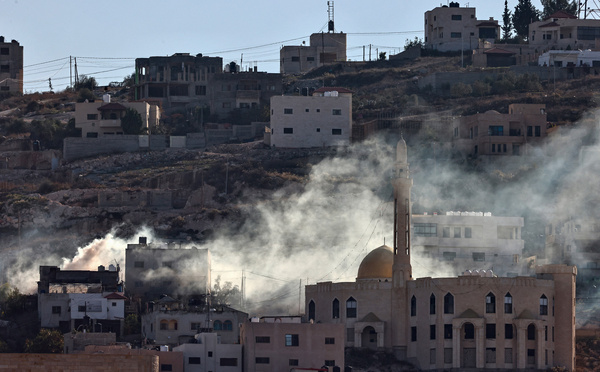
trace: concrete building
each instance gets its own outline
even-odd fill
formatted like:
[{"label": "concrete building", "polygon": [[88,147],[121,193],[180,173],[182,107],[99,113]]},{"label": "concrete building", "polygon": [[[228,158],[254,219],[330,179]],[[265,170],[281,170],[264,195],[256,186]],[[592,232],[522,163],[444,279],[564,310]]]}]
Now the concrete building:
[{"label": "concrete building", "polygon": [[178,351],[168,351],[164,346],[153,349],[139,348],[133,350],[129,344],[113,345],[88,345],[81,354],[93,356],[94,355],[104,355],[119,356],[122,358],[126,358],[134,356],[143,356],[157,358],[157,370],[161,372],[165,371],[176,372],[184,372],[183,353]]},{"label": "concrete building", "polygon": [[562,10],[551,15],[547,18],[541,21],[534,22],[529,25],[528,42],[530,46],[536,48],[540,54],[551,49],[562,50],[570,49],[573,50],[598,49],[597,39],[600,39],[600,20],[591,18],[589,19],[579,19],[575,16],[567,13]]},{"label": "concrete building", "polygon": [[499,28],[498,21],[492,18],[484,21],[476,19],[476,9],[471,7],[460,7],[459,2],[450,2],[448,6],[441,6],[425,12],[425,47],[429,49],[436,50],[443,52],[451,51],[472,50],[478,48],[480,42],[493,44],[499,37]]},{"label": "concrete building", "polygon": [[241,336],[244,349],[244,370],[260,372],[275,371],[288,371],[296,368],[300,370],[304,368],[320,368],[326,365],[331,370],[336,366],[343,370],[344,366],[344,324],[326,324],[302,323],[300,317],[264,317],[243,324],[241,330]]},{"label": "concrete building", "polygon": [[142,130],[147,131],[155,127],[159,124],[160,114],[159,106],[150,104],[146,102],[124,102],[122,103],[110,102],[110,96],[105,94],[102,101],[76,103],[75,112],[75,123],[76,127],[81,129],[82,133],[82,137],[91,138],[101,137],[106,135],[123,134],[123,129],[121,125],[121,119],[125,114],[126,110],[130,108],[135,110],[140,114],[142,121]]},{"label": "concrete building", "polygon": [[39,354],[22,353],[18,354],[2,354],[1,369],[8,371],[51,372],[56,372],[73,371],[75,365],[79,371],[98,372],[104,372],[108,370],[114,372],[160,372],[159,366],[158,357],[154,355],[123,355],[115,354],[111,355],[103,354]]},{"label": "concrete building", "polygon": [[461,118],[453,124],[453,145],[457,150],[466,155],[476,156],[483,155],[499,156],[514,155],[532,155],[535,148],[541,146],[546,135],[547,123],[545,104],[510,104],[508,110],[508,114],[501,114],[494,110]]},{"label": "concrete building", "polygon": [[174,351],[183,353],[184,369],[187,372],[208,372],[212,371],[233,372],[242,372],[242,344],[227,344],[221,343],[216,333],[200,333],[195,336],[195,343],[187,343],[173,348]]},{"label": "concrete building", "polygon": [[271,98],[271,116],[270,129],[266,135],[266,142],[274,147],[293,148],[304,148],[334,146],[349,146],[352,132],[352,92],[344,88],[327,87],[318,89],[310,97],[302,96],[275,96]]},{"label": "concrete building", "polygon": [[345,330],[345,347],[383,348],[394,352],[399,359],[409,361],[421,370],[510,369],[545,369],[562,365],[572,372],[575,367],[575,291],[576,266],[550,265],[535,267],[535,277],[494,277],[487,272],[444,278],[413,278],[411,259],[411,212],[410,191],[413,184],[409,174],[406,145],[402,139],[398,144],[394,181],[394,248],[384,246],[371,251],[361,262],[355,282],[323,282],[306,286],[306,314],[316,323],[344,324]]},{"label": "concrete building", "polygon": [[23,48],[15,39],[10,42],[6,42],[4,36],[0,36],[0,94],[9,93],[23,93]]},{"label": "concrete building", "polygon": [[280,72],[283,74],[299,74],[307,72],[314,68],[337,62],[346,61],[346,33],[336,33],[332,31],[325,33],[313,33],[310,37],[309,45],[287,46],[282,47],[280,51]]},{"label": "concrete building", "polygon": [[468,270],[493,270],[494,274],[501,276],[515,276],[528,274],[526,263],[522,258],[524,243],[521,237],[524,221],[522,217],[504,217],[494,216],[490,213],[474,212],[447,212],[443,215],[413,215],[413,231],[411,244],[415,253],[445,263],[454,270],[454,275],[458,275]]},{"label": "concrete building", "polygon": [[128,244],[126,251],[126,292],[131,296],[147,301],[160,298],[162,294],[183,295],[205,295],[210,292],[211,278],[210,270],[211,264],[211,257],[208,249],[200,249],[193,247],[189,249],[179,248],[174,245],[164,245],[146,244],[146,237],[140,237],[139,244]]},{"label": "concrete building", "polygon": [[282,86],[281,75],[262,72],[258,72],[256,68],[251,71],[244,72],[234,63],[227,65],[227,73],[223,68],[223,62],[221,57],[208,57],[201,54],[192,57],[189,53],[177,53],[171,56],[143,58],[136,58],[135,93],[135,99],[154,99],[162,101],[162,107],[166,112],[170,113],[176,110],[190,110],[194,108],[199,108],[203,110],[201,121],[207,121],[209,115],[215,115],[220,119],[225,118],[236,109],[249,109],[263,105],[267,105],[271,96],[282,93]]},{"label": "concrete building", "polygon": [[187,303],[166,296],[159,300],[148,304],[148,309],[142,316],[142,333],[145,338],[153,340],[155,344],[175,346],[194,341],[195,334],[204,333],[215,333],[219,338],[219,342],[225,344],[239,344],[239,326],[248,320],[248,314],[224,305],[211,306],[208,312],[209,306],[194,298],[187,301]]},{"label": "concrete building", "polygon": [[582,50],[569,51],[567,50],[549,50],[538,57],[538,66],[561,67],[579,67],[584,66],[588,67],[600,68],[600,51]]}]

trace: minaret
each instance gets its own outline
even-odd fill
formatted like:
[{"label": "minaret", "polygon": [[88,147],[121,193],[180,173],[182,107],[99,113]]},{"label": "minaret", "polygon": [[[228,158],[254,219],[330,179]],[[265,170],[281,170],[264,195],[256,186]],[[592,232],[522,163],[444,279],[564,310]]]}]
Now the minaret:
[{"label": "minaret", "polygon": [[397,358],[404,361],[407,357],[407,351],[409,336],[409,292],[406,283],[412,279],[412,272],[410,260],[410,219],[411,215],[410,200],[410,194],[412,183],[409,173],[409,167],[407,159],[407,147],[403,138],[399,140],[396,151],[395,174],[393,182],[394,194],[394,250],[392,272],[393,270],[393,283],[391,307],[392,318],[391,325],[392,347]]},{"label": "minaret", "polygon": [[404,286],[406,281],[412,280],[412,270],[410,260],[410,220],[411,216],[410,195],[412,184],[412,180],[409,173],[409,165],[407,159],[407,147],[404,139],[400,139],[397,145],[396,153],[395,172],[395,177],[393,181],[394,193],[394,251],[393,274],[393,283],[394,287]]}]

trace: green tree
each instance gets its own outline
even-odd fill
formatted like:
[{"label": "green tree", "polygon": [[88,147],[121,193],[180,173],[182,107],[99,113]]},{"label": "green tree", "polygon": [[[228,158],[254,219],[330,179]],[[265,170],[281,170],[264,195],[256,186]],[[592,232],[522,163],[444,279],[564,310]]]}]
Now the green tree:
[{"label": "green tree", "polygon": [[93,93],[90,89],[86,88],[82,88],[78,90],[78,93],[77,102],[85,102],[86,100],[90,101],[94,101],[95,97]]},{"label": "green tree", "polygon": [[576,15],[577,9],[577,1],[561,0],[541,0],[541,5],[542,3],[543,9],[542,13],[544,19],[555,13],[559,11],[563,11],[567,13],[572,15]]},{"label": "green tree", "polygon": [[139,134],[143,133],[143,122],[141,116],[135,109],[131,108],[127,108],[127,109],[124,115],[121,119],[121,126],[123,130],[124,134]]},{"label": "green tree", "polygon": [[503,41],[506,41],[511,38],[512,30],[512,12],[509,10],[508,5],[508,0],[505,0],[504,10],[502,18],[503,22],[503,24],[501,28],[502,30],[502,37]]},{"label": "green tree", "polygon": [[0,317],[10,317],[21,312],[25,305],[25,296],[15,287],[11,287],[7,282],[0,287]]},{"label": "green tree", "polygon": [[220,304],[239,304],[241,297],[241,293],[239,287],[235,285],[228,281],[221,285],[221,279],[220,274],[216,279],[211,296],[213,305]]},{"label": "green tree", "polygon": [[539,12],[533,5],[530,0],[520,0],[515,8],[512,18],[512,23],[516,32],[517,36],[522,40],[527,40],[528,38],[529,25],[533,22],[538,21],[540,17]]},{"label": "green tree", "polygon": [[138,315],[134,314],[128,314],[124,321],[124,335],[140,334],[141,332],[141,323],[139,318]]},{"label": "green tree", "polygon": [[81,89],[85,88],[91,90],[95,90],[98,86],[98,85],[94,77],[90,77],[85,75],[81,75],[79,78],[78,82],[75,83],[74,87],[77,92]]},{"label": "green tree", "polygon": [[25,353],[62,353],[64,344],[63,336],[58,330],[54,330],[43,328],[33,340],[27,339],[25,343]]},{"label": "green tree", "polygon": [[386,52],[380,52],[379,55],[379,60],[386,60]]},{"label": "green tree", "polygon": [[415,37],[412,41],[408,39],[406,39],[405,43],[404,50],[407,50],[413,47],[418,47],[422,49],[424,49],[424,45],[423,40],[418,38],[419,37]]}]

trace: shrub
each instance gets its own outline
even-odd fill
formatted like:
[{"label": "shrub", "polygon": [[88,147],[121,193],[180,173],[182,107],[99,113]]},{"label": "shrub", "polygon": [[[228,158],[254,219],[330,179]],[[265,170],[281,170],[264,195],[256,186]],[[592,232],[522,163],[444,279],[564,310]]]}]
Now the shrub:
[{"label": "shrub", "polygon": [[483,81],[476,81],[472,86],[473,96],[480,97],[485,96],[489,94],[491,90],[491,85]]},{"label": "shrub", "polygon": [[468,96],[472,94],[472,90],[471,86],[463,83],[459,83],[452,85],[451,90],[450,88],[450,93],[453,98],[460,98]]}]

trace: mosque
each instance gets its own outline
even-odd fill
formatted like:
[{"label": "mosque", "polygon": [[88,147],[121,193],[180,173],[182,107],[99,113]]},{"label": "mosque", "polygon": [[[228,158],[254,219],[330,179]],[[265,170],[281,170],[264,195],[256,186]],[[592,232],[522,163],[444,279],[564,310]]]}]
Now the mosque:
[{"label": "mosque", "polygon": [[393,352],[399,359],[410,362],[422,370],[525,370],[536,369],[543,370],[556,366],[566,367],[570,371],[575,371],[575,282],[577,271],[575,266],[559,265],[537,266],[535,277],[498,277],[488,270],[465,272],[462,276],[447,278],[412,278],[410,237],[411,229],[411,213],[410,194],[412,183],[409,172],[406,143],[401,139],[397,146],[394,186],[394,247],[384,246],[374,249],[362,260],[355,282],[321,282],[305,287],[306,312],[310,320],[319,323],[343,323],[346,329],[345,347],[369,348]]}]

